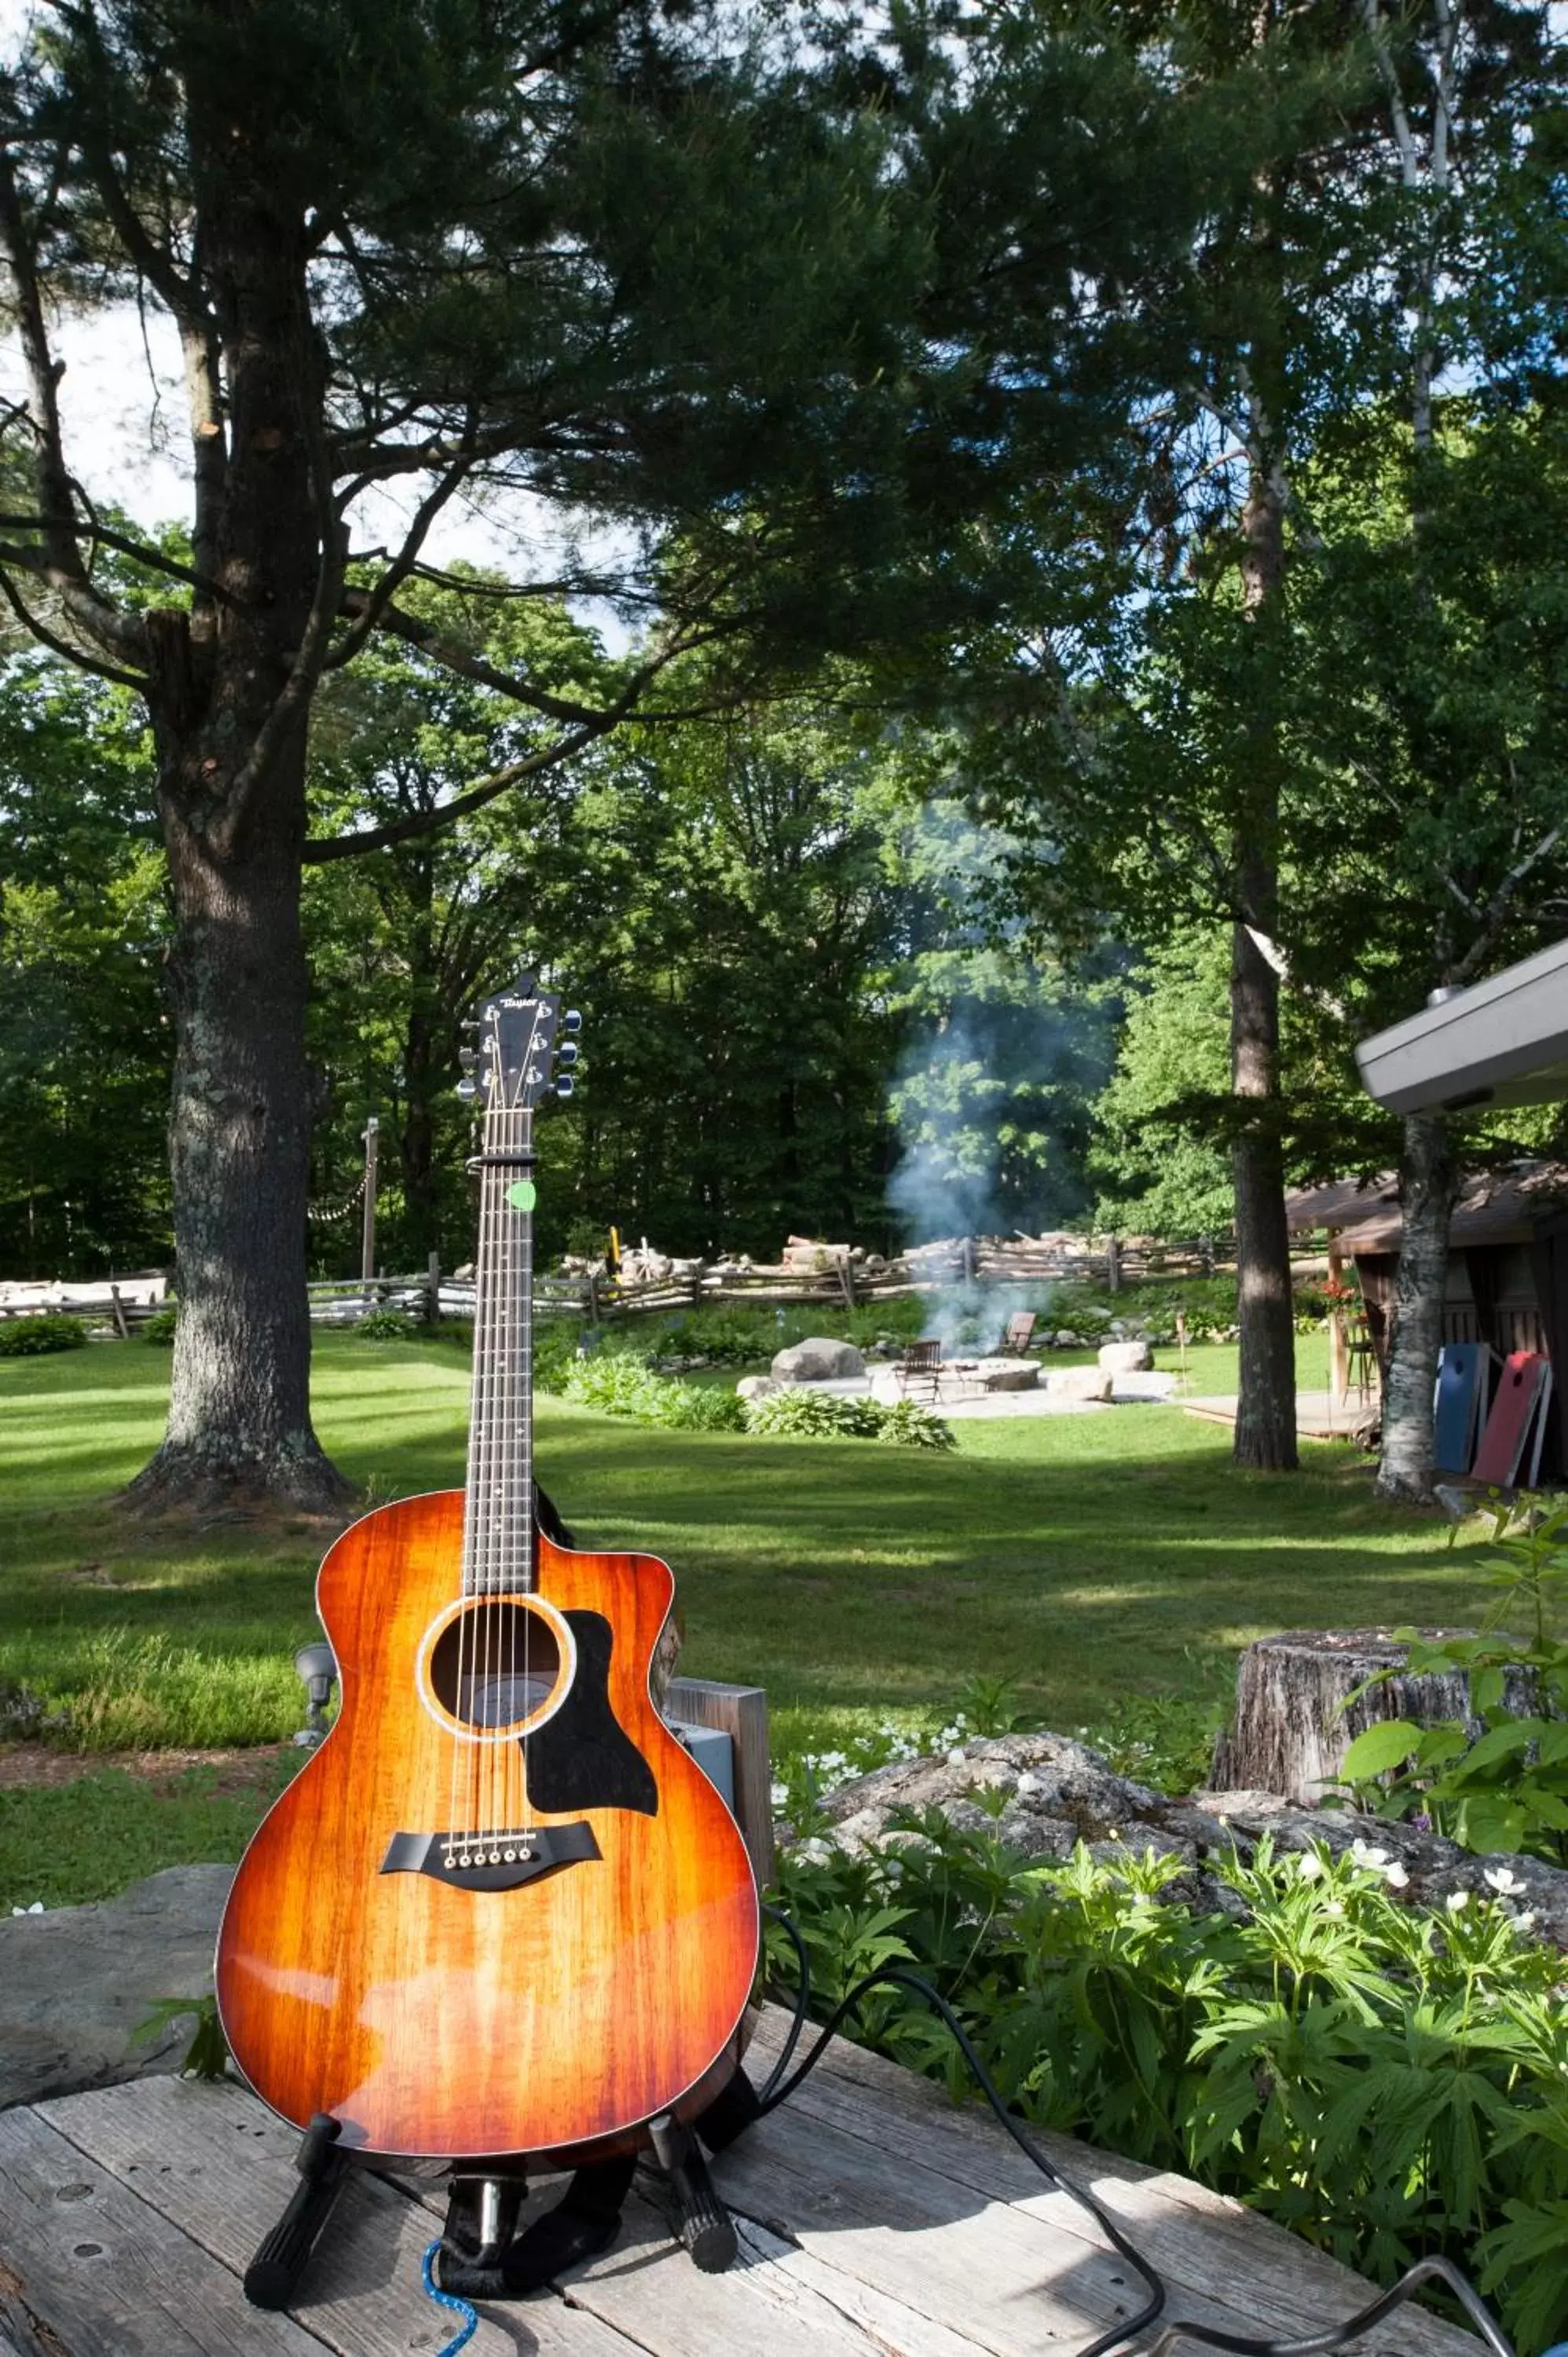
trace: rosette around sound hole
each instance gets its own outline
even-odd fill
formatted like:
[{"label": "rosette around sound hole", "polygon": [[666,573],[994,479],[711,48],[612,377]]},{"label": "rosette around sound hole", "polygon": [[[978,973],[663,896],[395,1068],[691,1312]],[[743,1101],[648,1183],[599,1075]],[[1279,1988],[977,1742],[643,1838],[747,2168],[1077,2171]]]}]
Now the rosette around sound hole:
[{"label": "rosette around sound hole", "polygon": [[539,1716],[557,1691],[564,1671],[562,1647],[547,1618],[527,1605],[510,1598],[477,1599],[450,1620],[436,1640],[430,1655],[428,1674],[432,1694],[444,1711],[460,1724],[480,1729],[521,1728]]}]

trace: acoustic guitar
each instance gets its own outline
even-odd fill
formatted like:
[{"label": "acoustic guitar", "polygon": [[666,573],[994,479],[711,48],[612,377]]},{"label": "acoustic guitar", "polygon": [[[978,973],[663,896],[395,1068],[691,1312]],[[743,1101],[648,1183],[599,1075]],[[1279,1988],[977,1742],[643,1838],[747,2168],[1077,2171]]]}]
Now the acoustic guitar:
[{"label": "acoustic guitar", "polygon": [[223,2031],[242,2074],[268,2106],[302,2128],[319,2112],[338,2121],[343,2148],[438,2159],[529,2153],[620,2137],[697,2092],[735,2036],[756,1971],[759,1908],[746,1846],[718,1792],[663,1725],[650,1696],[650,1664],[673,1596],[670,1570],[650,1555],[581,1553],[557,1545],[537,1526],[533,1469],[532,1360],[534,1110],[553,1080],[560,1002],[526,974],[481,1006],[472,1093],[483,1099],[473,1392],[467,1486],[381,1507],[346,1530],[321,1565],[317,1607],[340,1668],[341,1708],[328,1737],[264,1820],[242,1860],[219,1933],[216,1992]]}]

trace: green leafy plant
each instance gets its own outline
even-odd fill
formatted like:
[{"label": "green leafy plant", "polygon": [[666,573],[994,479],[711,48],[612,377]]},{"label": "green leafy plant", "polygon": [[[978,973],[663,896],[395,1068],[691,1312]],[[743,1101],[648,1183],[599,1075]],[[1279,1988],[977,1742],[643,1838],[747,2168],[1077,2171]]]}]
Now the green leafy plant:
[{"label": "green leafy plant", "polygon": [[[1004,2093],[1031,2119],[1237,2195],[1380,2282],[1391,2281],[1418,2255],[1440,2250],[1479,2277],[1524,2351],[1537,2352],[1568,2331],[1568,2241],[1563,2236],[1563,2156],[1568,2149],[1568,2034],[1558,1991],[1561,1960],[1529,1944],[1530,1918],[1462,1894],[1438,1912],[1402,1905],[1393,1894],[1398,1869],[1364,1844],[1337,1859],[1326,1850],[1209,1858],[1206,1867],[1232,1895],[1227,1911],[1202,1911],[1179,1894],[1180,1857],[1079,1848],[1060,1867],[1024,1863],[989,1834],[960,1830],[933,1812],[893,1820],[878,1849],[846,1854],[819,1830],[780,1856],[779,1895],[807,1943],[819,2017],[872,1960],[910,1962],[944,1993]],[[861,2038],[963,2093],[968,2077],[950,2035],[910,1991],[891,1987],[870,1995],[857,2013]],[[768,1968],[786,1986],[796,1971],[786,1936],[768,1932]]]},{"label": "green leafy plant", "polygon": [[352,1330],[358,1340],[374,1342],[413,1340],[422,1339],[424,1328],[405,1311],[391,1308],[378,1308],[368,1311],[357,1320]]},{"label": "green leafy plant", "polygon": [[48,1354],[84,1347],[87,1339],[84,1322],[75,1317],[42,1313],[0,1320],[0,1358]]},{"label": "green leafy plant", "polygon": [[875,1437],[878,1442],[888,1445],[917,1448],[938,1452],[951,1452],[958,1445],[950,1426],[937,1415],[918,1402],[905,1400],[884,1406]]},{"label": "green leafy plant", "polygon": [[875,1433],[875,1424],[865,1412],[873,1404],[801,1386],[791,1386],[744,1402],[746,1430],[754,1436],[770,1438],[789,1437],[811,1439],[869,1437]]},{"label": "green leafy plant", "polygon": [[918,1403],[905,1402],[885,1405],[868,1398],[848,1398],[799,1385],[779,1390],[745,1402],[745,1429],[758,1437],[815,1439],[868,1438],[890,1444],[944,1452],[957,1445],[948,1426]]},{"label": "green leafy plant", "polygon": [[157,1346],[171,1346],[174,1340],[178,1318],[177,1304],[167,1303],[141,1322],[138,1331],[141,1340]]},{"label": "green leafy plant", "polygon": [[179,2075],[207,2082],[221,2081],[227,2074],[229,2050],[220,2023],[215,1995],[209,1994],[194,1997],[174,1997],[156,2001],[147,2016],[133,2029],[131,2044],[152,2043],[163,2031],[177,2023],[194,2019],[195,2026],[189,2043],[178,2067]]},{"label": "green leafy plant", "polygon": [[[1412,1628],[1398,1631],[1412,1674],[1462,1672],[1466,1678],[1471,1726],[1455,1718],[1423,1727],[1402,1717],[1380,1721],[1355,1738],[1343,1762],[1342,1780],[1361,1804],[1389,1818],[1425,1813],[1439,1830],[1474,1852],[1528,1853],[1555,1864],[1568,1864],[1568,1639],[1554,1632],[1568,1598],[1568,1499],[1559,1499],[1543,1511],[1499,1503],[1493,1508],[1492,1554],[1477,1566],[1477,1579],[1498,1592],[1482,1634],[1427,1640]],[[1536,1707],[1522,1714],[1507,1706],[1509,1674],[1525,1674]],[[1526,1623],[1531,1633],[1522,1641],[1497,1626],[1505,1617]],[[1393,1673],[1382,1671],[1356,1691],[1361,1694]]]}]

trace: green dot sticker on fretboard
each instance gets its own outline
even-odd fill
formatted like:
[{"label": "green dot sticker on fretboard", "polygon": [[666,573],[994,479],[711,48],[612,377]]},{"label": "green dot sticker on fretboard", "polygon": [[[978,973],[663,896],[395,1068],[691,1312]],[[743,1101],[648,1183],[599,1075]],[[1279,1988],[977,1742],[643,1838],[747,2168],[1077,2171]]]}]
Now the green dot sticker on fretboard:
[{"label": "green dot sticker on fretboard", "polygon": [[532,1211],[536,1202],[536,1188],[531,1180],[525,1179],[511,1183],[507,1189],[506,1200],[512,1208],[523,1211]]}]

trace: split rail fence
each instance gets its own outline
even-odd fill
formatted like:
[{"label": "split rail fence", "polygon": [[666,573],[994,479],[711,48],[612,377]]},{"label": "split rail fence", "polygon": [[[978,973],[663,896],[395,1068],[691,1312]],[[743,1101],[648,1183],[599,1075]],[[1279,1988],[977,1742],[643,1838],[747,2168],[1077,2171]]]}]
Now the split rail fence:
[{"label": "split rail fence", "polygon": [[[961,1238],[918,1248],[868,1270],[862,1258],[825,1246],[809,1265],[798,1260],[769,1265],[677,1260],[653,1275],[536,1274],[537,1313],[596,1324],[631,1315],[675,1312],[712,1304],[858,1306],[966,1285],[983,1290],[1079,1282],[1111,1292],[1144,1281],[1202,1277],[1233,1265],[1233,1239],[1222,1236],[1167,1243],[1112,1238],[1050,1240]],[[444,1270],[434,1256],[424,1273],[315,1280],[308,1286],[312,1318],[320,1323],[352,1323],[374,1308],[393,1308],[422,1317],[473,1315],[474,1282]],[[164,1305],[171,1291],[166,1272],[145,1272],[94,1281],[0,1281],[0,1319],[49,1311],[109,1324],[125,1334]]]}]

